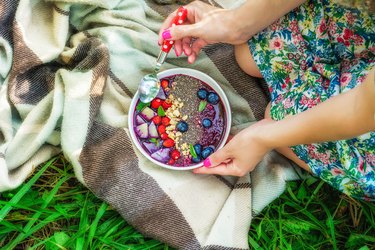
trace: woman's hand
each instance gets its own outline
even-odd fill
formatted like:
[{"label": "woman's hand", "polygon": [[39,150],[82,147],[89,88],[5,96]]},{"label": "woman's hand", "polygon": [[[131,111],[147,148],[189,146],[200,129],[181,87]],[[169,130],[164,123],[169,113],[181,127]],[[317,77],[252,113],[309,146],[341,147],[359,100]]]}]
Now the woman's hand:
[{"label": "woman's hand", "polygon": [[202,48],[208,44],[223,42],[233,44],[240,44],[246,42],[251,36],[240,38],[240,33],[234,32],[239,29],[240,24],[236,23],[236,18],[233,10],[221,9],[199,1],[195,1],[183,7],[187,8],[187,19],[186,24],[170,27],[172,21],[176,14],[176,11],[170,14],[163,23],[159,33],[159,45],[165,40],[175,40],[174,48],[177,56],[181,55],[183,51],[188,57],[188,62],[193,63]]},{"label": "woman's hand", "polygon": [[271,120],[263,120],[243,130],[235,136],[221,149],[216,152],[206,159],[204,163],[205,166],[192,171],[197,174],[213,174],[224,175],[243,176],[254,169],[257,164],[263,159],[264,155],[272,149],[261,140],[262,132],[262,127],[275,122]]}]

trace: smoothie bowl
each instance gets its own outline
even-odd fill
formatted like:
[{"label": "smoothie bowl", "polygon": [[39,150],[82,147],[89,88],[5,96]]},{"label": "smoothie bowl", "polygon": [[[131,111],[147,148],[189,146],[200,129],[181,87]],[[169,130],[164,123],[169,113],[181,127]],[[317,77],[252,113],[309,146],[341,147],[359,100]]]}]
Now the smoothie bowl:
[{"label": "smoothie bowl", "polygon": [[209,76],[199,71],[185,68],[175,68],[158,73],[161,85],[158,95],[149,103],[141,103],[138,91],[132,100],[128,118],[130,135],[136,146],[144,156],[158,165],[169,169],[180,170],[188,170],[202,166],[205,159],[214,152],[223,147],[229,135],[231,122],[231,112],[228,100],[220,86]]}]

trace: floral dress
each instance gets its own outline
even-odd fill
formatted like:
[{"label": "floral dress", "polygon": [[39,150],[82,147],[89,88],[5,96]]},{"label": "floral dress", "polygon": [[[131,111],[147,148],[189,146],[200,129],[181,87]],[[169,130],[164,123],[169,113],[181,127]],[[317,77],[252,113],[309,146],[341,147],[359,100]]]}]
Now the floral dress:
[{"label": "floral dress", "polygon": [[[248,41],[254,59],[267,83],[271,94],[271,117],[275,120],[281,120],[286,116],[302,112],[332,97],[352,89],[363,81],[369,72],[375,65],[375,16],[335,5],[326,0],[309,1],[280,19]],[[302,160],[307,163],[313,173],[339,190],[352,197],[368,200],[375,200],[375,131],[348,140],[293,146],[292,150]]]}]

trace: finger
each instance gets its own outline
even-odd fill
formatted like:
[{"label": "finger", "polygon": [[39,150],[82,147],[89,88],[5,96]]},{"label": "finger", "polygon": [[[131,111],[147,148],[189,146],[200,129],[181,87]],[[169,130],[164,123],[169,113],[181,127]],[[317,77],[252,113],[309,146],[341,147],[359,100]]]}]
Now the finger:
[{"label": "finger", "polygon": [[204,161],[204,166],[208,168],[214,167],[219,165],[231,159],[230,148],[231,147],[224,146],[224,147],[220,149],[212,154],[207,158]]},{"label": "finger", "polygon": [[181,55],[182,53],[182,49],[183,51],[182,46],[182,40],[176,40],[174,44],[174,50],[177,57]]},{"label": "finger", "polygon": [[197,55],[199,54],[202,48],[208,44],[206,41],[200,38],[197,39],[193,42],[191,46],[192,52],[193,52]]},{"label": "finger", "polygon": [[194,63],[196,59],[196,54],[194,52],[190,52],[192,53],[188,56],[188,63],[192,64],[193,63]]},{"label": "finger", "polygon": [[186,37],[182,39],[182,47],[183,51],[186,56],[190,56],[192,51],[191,48],[191,39],[190,37]]},{"label": "finger", "polygon": [[227,140],[226,143],[227,143],[231,140],[232,140],[234,136],[233,135],[229,135]]},{"label": "finger", "polygon": [[176,14],[176,11],[175,11],[169,15],[168,16],[164,21],[160,28],[159,33],[158,44],[160,45],[162,44],[164,40],[162,35],[164,31],[170,27],[174,18]]},{"label": "finger", "polygon": [[193,172],[195,174],[209,174],[226,175],[230,175],[230,168],[229,170],[227,166],[228,164],[226,163],[224,163],[212,168],[210,168],[202,167],[194,169]]}]

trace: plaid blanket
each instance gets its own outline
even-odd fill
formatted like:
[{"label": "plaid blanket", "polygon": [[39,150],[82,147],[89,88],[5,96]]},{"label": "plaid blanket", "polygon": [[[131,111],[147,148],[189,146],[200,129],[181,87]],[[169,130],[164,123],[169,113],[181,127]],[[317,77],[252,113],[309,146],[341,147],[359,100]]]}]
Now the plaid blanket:
[{"label": "plaid blanket", "polygon": [[[35,166],[62,152],[72,164],[77,178],[96,195],[110,204],[131,224],[144,234],[181,249],[248,249],[247,236],[252,216],[278,196],[285,189],[285,180],[298,177],[290,163],[274,152],[267,155],[254,172],[244,177],[238,178],[194,175],[189,171],[172,171],[155,166],[138,152],[130,140],[127,121],[130,103],[142,76],[151,72],[160,48],[157,44],[157,32],[166,15],[188,1],[114,0],[109,1],[91,0],[4,0],[0,2],[0,192],[17,187],[33,172]],[[227,95],[233,111],[232,134],[236,133],[253,122],[262,118],[268,99],[264,82],[250,77],[241,71],[235,61],[232,45],[217,44],[205,48],[195,65],[188,65],[184,56],[178,58],[171,52],[162,68],[191,67],[206,73],[219,82]],[[214,5],[232,9],[242,1],[207,1]]]}]

